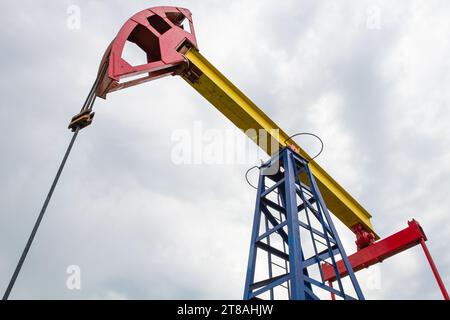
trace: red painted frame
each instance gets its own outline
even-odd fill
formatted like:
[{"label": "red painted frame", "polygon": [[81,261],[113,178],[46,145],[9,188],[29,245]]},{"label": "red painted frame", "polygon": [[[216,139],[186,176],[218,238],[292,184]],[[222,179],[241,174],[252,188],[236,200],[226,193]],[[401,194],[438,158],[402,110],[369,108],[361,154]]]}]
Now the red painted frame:
[{"label": "red painted frame", "polygon": [[[100,80],[96,93],[98,97],[106,98],[107,93],[115,91],[156,79],[169,75],[174,75],[185,62],[183,55],[178,50],[181,45],[187,42],[192,46],[198,49],[191,12],[185,8],[166,6],[161,6],[140,11],[127,20],[105,52],[99,70],[107,63],[108,67],[107,72]],[[146,53],[148,61],[144,64],[133,66],[123,58],[123,52],[127,41],[134,43]],[[126,78],[143,74],[141,78],[122,81]],[[189,25],[189,30],[182,25],[186,20]]]},{"label": "red painted frame", "polygon": [[[364,248],[360,249],[355,253],[348,257],[354,272],[358,271],[380,262],[390,257],[406,250],[419,244],[421,244],[434,275],[445,300],[449,300],[449,295],[430,254],[426,246],[425,242],[427,239],[425,234],[419,223],[414,220],[408,222],[408,227],[388,237],[378,241]],[[336,280],[336,274],[332,266],[328,264],[323,264],[322,267],[324,277],[324,281],[332,282],[332,281]],[[342,261],[337,262],[339,276],[344,278],[347,274],[346,269]]]}]

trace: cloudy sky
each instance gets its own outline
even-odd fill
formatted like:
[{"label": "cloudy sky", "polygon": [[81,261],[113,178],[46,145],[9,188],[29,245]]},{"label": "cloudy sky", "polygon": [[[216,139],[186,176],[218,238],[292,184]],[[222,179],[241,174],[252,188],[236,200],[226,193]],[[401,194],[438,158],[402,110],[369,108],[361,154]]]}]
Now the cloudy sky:
[{"label": "cloudy sky", "polygon": [[[321,135],[326,149],[317,161],[373,215],[373,224],[382,237],[406,227],[408,219],[417,218],[428,235],[428,245],[446,284],[450,285],[449,225],[450,189],[450,112],[447,105],[450,100],[450,3],[446,1],[297,1],[246,1],[60,1],[51,5],[46,1],[9,1],[1,1],[0,60],[3,76],[0,80],[1,111],[0,222],[0,292],[5,289],[44,199],[71,135],[66,128],[69,120],[79,109],[91,85],[103,52],[124,22],[137,11],[157,5],[178,5],[192,10],[200,51],[288,133],[307,131]],[[15,299],[142,299],[146,298],[241,299],[243,290],[255,193],[246,183],[243,174],[254,163],[176,165],[171,158],[174,130],[192,131],[195,123],[201,121],[205,129],[231,130],[233,126],[181,79],[170,77],[110,95],[106,101],[97,100],[95,124],[82,131],[11,296]],[[420,248],[416,247],[357,275],[368,299],[440,299],[441,295]],[[81,290],[69,290],[66,285],[67,269],[71,264],[81,268]],[[336,222],[348,253],[355,251],[352,232]],[[80,29],[68,28],[68,8],[80,8]],[[317,147],[313,140],[299,138],[298,142],[313,154]],[[238,146],[227,146],[228,153]]]}]

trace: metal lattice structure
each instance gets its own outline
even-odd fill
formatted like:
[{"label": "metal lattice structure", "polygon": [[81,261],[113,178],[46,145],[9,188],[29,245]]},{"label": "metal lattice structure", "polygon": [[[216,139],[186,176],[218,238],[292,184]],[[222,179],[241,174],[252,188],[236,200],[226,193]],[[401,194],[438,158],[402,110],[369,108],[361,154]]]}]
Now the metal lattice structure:
[{"label": "metal lattice structure", "polygon": [[[307,161],[289,148],[285,148],[260,167],[257,195],[244,295],[244,299],[255,299],[265,297],[273,300],[280,289],[286,292],[285,298],[296,300],[315,300],[320,298],[315,292],[319,289],[327,291],[334,297],[340,297],[344,299],[365,299],[335,228],[332,220],[314,177],[311,172]],[[353,288],[351,293],[346,292],[337,268],[337,262],[341,258]],[[333,288],[330,282],[326,281],[321,266],[324,262],[335,270],[337,287]],[[257,262],[267,271],[264,280],[255,281]],[[266,261],[259,261],[264,255]]]}]

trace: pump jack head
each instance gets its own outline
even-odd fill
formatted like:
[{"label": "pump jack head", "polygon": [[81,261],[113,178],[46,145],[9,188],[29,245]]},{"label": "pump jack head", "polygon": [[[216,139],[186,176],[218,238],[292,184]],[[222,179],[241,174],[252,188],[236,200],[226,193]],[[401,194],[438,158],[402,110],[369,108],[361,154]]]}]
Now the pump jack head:
[{"label": "pump jack head", "polygon": [[[182,47],[190,46],[198,49],[193,25],[191,12],[187,9],[175,7],[163,6],[144,10],[134,15],[124,24],[115,38],[105,52],[98,73],[106,63],[108,68],[104,74],[99,74],[100,79],[96,88],[96,95],[105,99],[107,93],[156,79],[165,76],[179,74],[186,64],[184,57],[179,51]],[[123,58],[124,47],[127,41],[136,44],[146,55],[147,59],[146,63],[138,65],[132,65]]]}]

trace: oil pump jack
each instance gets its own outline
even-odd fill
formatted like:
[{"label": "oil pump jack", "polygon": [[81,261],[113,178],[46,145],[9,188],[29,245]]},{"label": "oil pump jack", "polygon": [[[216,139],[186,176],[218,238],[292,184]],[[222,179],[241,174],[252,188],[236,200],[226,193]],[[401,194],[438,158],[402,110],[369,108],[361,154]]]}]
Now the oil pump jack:
[{"label": "oil pump jack", "polygon": [[[78,132],[92,123],[94,113],[92,108],[96,97],[106,98],[109,93],[167,76],[179,76],[208,101],[269,155],[270,159],[259,167],[259,174],[253,225],[243,299],[276,299],[280,297],[299,300],[320,299],[319,291],[327,292],[332,299],[365,299],[355,273],[419,244],[423,248],[444,298],[449,299],[448,294],[425,244],[427,237],[416,220],[408,221],[408,227],[382,240],[373,227],[370,214],[311,157],[286,133],[206,59],[200,54],[191,13],[187,8],[163,6],[140,11],[127,20],[106,50],[101,62],[96,80],[80,113],[73,117],[68,128],[75,133],[68,152]],[[332,219],[332,214],[355,233],[357,252],[347,256]],[[147,60],[145,64],[134,65],[125,59],[123,53],[127,42],[131,42],[145,53]],[[349,284],[343,285],[343,277],[349,277]],[[67,158],[67,152],[57,177],[57,179]],[[36,225],[32,232],[31,242],[37,229]],[[26,254],[27,248],[21,258],[22,264]],[[15,273],[16,278],[20,266]],[[42,210],[38,223],[42,217]]]}]

